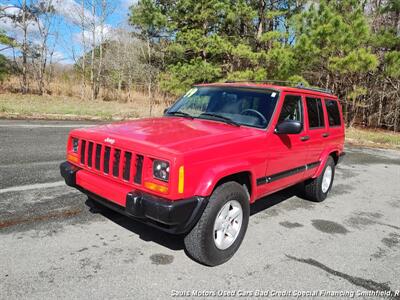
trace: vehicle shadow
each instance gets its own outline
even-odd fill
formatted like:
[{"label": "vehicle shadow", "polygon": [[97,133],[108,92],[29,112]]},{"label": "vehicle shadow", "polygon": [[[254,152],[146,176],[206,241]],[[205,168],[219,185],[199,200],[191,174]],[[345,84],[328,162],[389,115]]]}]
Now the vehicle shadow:
[{"label": "vehicle shadow", "polygon": [[159,244],[172,250],[180,250],[184,249],[183,239],[182,236],[177,235],[169,234],[133,219],[123,215],[110,209],[106,207],[101,207],[100,210],[98,205],[94,206],[92,201],[88,198],[85,203],[91,213],[98,213],[114,223],[139,236],[140,239],[147,242],[154,242]]},{"label": "vehicle shadow", "polygon": [[[93,202],[88,198],[85,203],[91,213],[99,213],[107,219],[139,236],[139,238],[147,242],[155,242],[171,250],[176,251],[184,250],[183,235],[177,235],[169,234],[123,215],[105,207],[98,208],[98,205],[94,206]],[[250,206],[250,217],[258,213],[266,210],[294,196],[301,197],[299,186],[294,186],[265,197],[258,200]]]},{"label": "vehicle shadow", "polygon": [[302,186],[303,185],[299,184],[298,185],[292,186],[280,191],[262,198],[253,203],[250,207],[250,216],[252,216],[258,213],[266,210],[282,202],[295,196],[299,198],[303,199],[302,188],[301,190]]}]

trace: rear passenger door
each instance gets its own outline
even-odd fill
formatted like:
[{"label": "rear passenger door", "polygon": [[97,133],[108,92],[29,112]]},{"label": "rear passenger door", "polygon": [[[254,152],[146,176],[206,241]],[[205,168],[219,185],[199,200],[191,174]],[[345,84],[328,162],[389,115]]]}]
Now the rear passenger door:
[{"label": "rear passenger door", "polygon": [[[325,141],[328,138],[329,134],[327,131],[327,125],[325,121],[325,116],[322,99],[317,97],[311,96],[306,96],[305,98],[306,108],[305,113],[306,111],[306,135],[308,138],[307,145],[308,143],[308,154],[306,163],[311,166],[315,167],[320,158],[322,153],[326,146]],[[308,171],[307,173],[312,173],[312,171]],[[316,165],[310,165],[314,163]]]}]

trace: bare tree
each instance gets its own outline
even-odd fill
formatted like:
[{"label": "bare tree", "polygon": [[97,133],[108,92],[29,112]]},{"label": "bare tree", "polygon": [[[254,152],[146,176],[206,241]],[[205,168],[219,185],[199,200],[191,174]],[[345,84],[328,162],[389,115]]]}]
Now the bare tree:
[{"label": "bare tree", "polygon": [[91,100],[94,100],[98,97],[95,93],[96,88],[95,83],[95,60],[96,40],[96,30],[97,24],[95,16],[96,16],[96,9],[97,1],[95,0],[91,0],[91,4],[93,19],[91,26],[92,41],[91,58],[90,78],[91,82]]},{"label": "bare tree", "polygon": [[[107,48],[104,52],[104,68],[107,80],[105,85],[111,89],[117,89],[119,94],[123,88],[128,92],[128,99],[130,102],[131,90],[139,87],[147,92],[149,100],[149,115],[151,115],[154,103],[153,98],[155,87],[155,83],[159,73],[159,69],[149,60],[148,43],[134,36],[134,34],[123,28],[112,31],[113,39],[107,43]],[[158,53],[152,48],[150,55],[158,56]]]},{"label": "bare tree", "polygon": [[[25,94],[29,91],[28,72],[28,54],[30,47],[28,37],[29,30],[32,25],[32,15],[29,7],[26,0],[22,0],[22,2],[18,2],[14,4],[3,7],[1,13],[1,18],[6,18],[11,21],[14,25],[16,29],[21,31],[21,39],[15,42],[19,44],[18,48],[21,53],[22,58],[20,64],[18,64],[17,56],[15,56],[15,64],[20,65],[21,73],[21,92]],[[15,53],[15,48],[13,50]]]},{"label": "bare tree", "polygon": [[[21,56],[15,56],[15,63],[21,71],[21,92],[25,94],[29,91],[29,78],[32,74],[37,81],[39,94],[42,94],[44,89],[44,78],[49,57],[54,51],[54,44],[51,50],[48,43],[54,12],[51,0],[37,0],[28,2],[25,0],[22,1],[5,7],[2,12],[1,17],[10,19],[17,30],[21,31],[21,37],[15,41]],[[10,13],[6,12],[9,8]]]},{"label": "bare tree", "polygon": [[23,31],[22,52],[22,93],[25,93],[24,94],[28,92],[27,71],[27,53],[28,49],[27,38],[28,25],[27,20],[27,9],[26,0],[23,0],[22,5],[22,10],[21,27]]},{"label": "bare tree", "polygon": [[83,59],[81,59],[81,82],[82,86],[81,93],[81,99],[85,99],[86,83],[86,61],[85,56],[84,58],[87,48],[86,44],[85,29],[85,0],[81,0],[81,8],[80,23],[81,31],[82,45]]},{"label": "bare tree", "polygon": [[35,75],[37,83],[39,95],[43,95],[44,90],[46,69],[51,58],[54,52],[55,44],[57,39],[55,37],[50,45],[49,39],[54,21],[55,12],[51,0],[46,1],[39,1],[31,4],[34,11],[34,20],[38,29],[38,36],[36,42],[34,46],[35,54],[35,60],[33,61],[33,65],[35,69]]},{"label": "bare tree", "polygon": [[90,71],[91,93],[91,100],[96,100],[99,94],[102,81],[103,74],[104,68],[103,69],[104,43],[106,42],[107,34],[107,29],[105,25],[107,19],[113,12],[115,8],[115,2],[108,0],[90,0],[90,6],[92,14],[92,19],[90,23],[91,47]]},{"label": "bare tree", "polygon": [[98,33],[101,39],[103,30],[99,30],[99,25],[102,19],[97,16],[97,13],[103,11],[103,6],[99,6],[99,0],[80,0],[79,6],[75,6],[74,17],[73,24],[79,28],[80,32],[80,41],[79,45],[74,43],[70,44],[69,41],[66,41],[66,47],[71,54],[76,66],[77,66],[80,74],[81,82],[81,99],[84,99],[86,95],[88,75],[89,72],[89,82],[91,93],[90,98],[94,100],[98,95],[97,80],[98,69],[97,65],[99,59],[96,55],[97,49],[99,42]]}]

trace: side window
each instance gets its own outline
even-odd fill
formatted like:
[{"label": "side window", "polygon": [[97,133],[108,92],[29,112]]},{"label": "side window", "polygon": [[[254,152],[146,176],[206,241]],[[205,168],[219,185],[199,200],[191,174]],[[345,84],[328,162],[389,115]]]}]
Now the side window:
[{"label": "side window", "polygon": [[278,121],[279,123],[286,120],[291,120],[302,121],[302,113],[301,96],[299,96],[289,95],[285,97],[281,112]]},{"label": "side window", "polygon": [[324,127],[324,117],[322,103],[321,99],[307,97],[306,99],[307,109],[308,114],[309,128],[315,128]]},{"label": "side window", "polygon": [[341,125],[341,121],[340,114],[337,101],[333,100],[326,99],[325,102],[326,107],[328,116],[329,124],[329,126],[339,126]]}]

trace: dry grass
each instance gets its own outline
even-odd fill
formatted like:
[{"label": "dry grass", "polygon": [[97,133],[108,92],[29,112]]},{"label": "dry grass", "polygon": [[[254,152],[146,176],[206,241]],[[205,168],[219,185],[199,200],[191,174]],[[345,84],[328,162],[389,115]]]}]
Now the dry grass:
[{"label": "dry grass", "polygon": [[[118,101],[83,101],[75,96],[70,97],[63,95],[46,95],[42,96],[34,95],[25,95],[9,93],[0,94],[0,118],[7,118],[55,119],[59,120],[66,119],[74,119],[119,120],[149,117],[149,101],[147,97],[139,93],[134,93],[132,100],[128,102]],[[400,149],[400,134],[382,130],[365,129],[357,128],[348,128],[346,131],[346,141],[349,143],[364,146]],[[167,104],[155,104],[152,108],[152,116],[160,116]]]},{"label": "dry grass", "polygon": [[346,140],[350,143],[359,145],[364,146],[376,147],[387,148],[400,149],[400,133],[395,133],[383,130],[365,129],[351,127],[346,129]]},{"label": "dry grass", "polygon": [[[118,120],[145,117],[149,117],[149,102],[147,98],[142,96],[137,98],[133,101],[129,102],[120,102],[114,101],[110,102],[104,101],[82,101],[78,98],[74,97],[51,95],[37,96],[39,95],[26,95],[6,93],[0,95],[0,117],[7,118],[27,118],[50,119],[93,119]],[[166,105],[160,104],[152,106],[152,116],[161,115]]]},{"label": "dry grass", "polygon": [[[57,74],[53,77],[51,82],[46,83],[44,92],[46,95],[67,97],[83,99],[91,99],[91,89],[88,81],[85,86],[82,85],[80,79],[76,77],[76,74],[67,74],[66,76],[62,76],[62,74]],[[139,99],[142,102],[147,102],[149,98],[147,94],[147,86],[142,84],[135,84],[129,89],[123,89],[119,90],[116,88],[101,88],[98,97],[99,100],[125,102],[138,102]],[[17,94],[21,91],[20,79],[15,76],[10,77],[0,85],[0,93],[8,93]],[[175,97],[169,97],[164,93],[163,93],[156,88],[154,92],[154,100],[157,104],[174,102]],[[31,79],[29,81],[29,89],[32,94],[38,94],[37,86],[34,84],[35,80]]]}]

